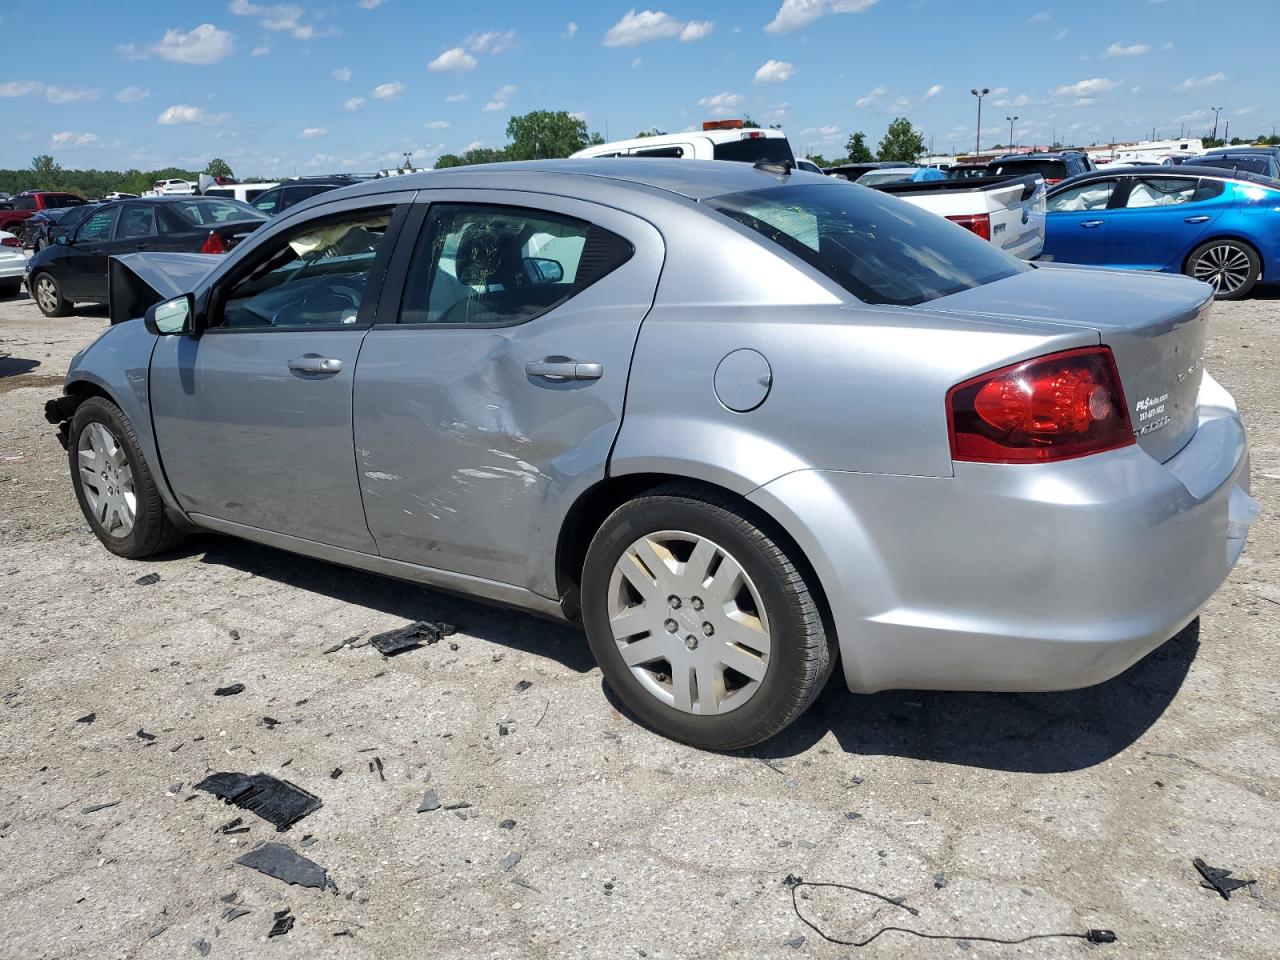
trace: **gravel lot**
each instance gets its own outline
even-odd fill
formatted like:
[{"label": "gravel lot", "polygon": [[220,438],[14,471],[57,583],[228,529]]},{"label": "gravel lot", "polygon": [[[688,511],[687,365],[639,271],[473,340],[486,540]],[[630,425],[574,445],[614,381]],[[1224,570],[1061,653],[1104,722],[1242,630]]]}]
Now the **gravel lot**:
[{"label": "gravel lot", "polygon": [[[1280,954],[1280,537],[1280,290],[1217,308],[1206,364],[1237,396],[1251,433],[1255,492],[1265,508],[1244,558],[1197,623],[1116,680],[1083,692],[1028,696],[899,692],[857,698],[833,684],[801,723],[751,755],[707,755],[654,737],[616,710],[580,635],[561,626],[243,543],[207,536],[151,563],[119,560],[97,545],[72,498],[65,455],[41,414],[73,355],[107,325],[103,310],[47,321],[27,298],[0,302],[0,953],[0,957],[583,957],[1082,957],[1273,958]],[[1019,946],[923,941],[891,933],[862,950],[826,944],[793,914],[787,873],[905,896],[919,917],[873,900],[821,889],[799,903],[833,935],[851,941],[892,923],[931,932],[1003,936],[1102,927],[1117,930],[1120,944],[1093,948],[1077,940],[1042,940]],[[191,789],[209,770],[276,773],[321,796],[324,806],[286,833]],[[232,861],[267,840],[281,840],[328,868],[338,893],[284,885]],[[367,647],[323,653],[344,638],[398,627],[415,618],[453,621],[458,635],[389,660]],[[1197,884],[1192,856],[1259,881],[1227,902]],[[291,907],[297,925],[285,937],[266,940],[274,912]],[[416,812],[427,787],[467,810]],[[224,836],[215,829],[240,814],[251,831]],[[248,914],[224,920],[231,893]],[[214,688],[243,682],[238,696],[214,697]]]}]

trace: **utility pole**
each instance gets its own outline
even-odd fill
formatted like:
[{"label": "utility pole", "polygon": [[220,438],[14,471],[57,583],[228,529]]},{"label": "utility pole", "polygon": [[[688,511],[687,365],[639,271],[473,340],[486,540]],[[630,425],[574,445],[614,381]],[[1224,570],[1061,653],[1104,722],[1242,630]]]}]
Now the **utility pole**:
[{"label": "utility pole", "polygon": [[1005,116],[1010,125],[1009,148],[1012,152],[1014,148],[1014,123],[1019,117],[1015,115],[1011,116]]},{"label": "utility pole", "polygon": [[975,96],[978,102],[977,109],[977,123],[975,143],[975,155],[980,154],[981,122],[981,104],[983,97],[989,94],[990,90],[984,87],[980,90],[977,88],[971,88],[971,94]]},{"label": "utility pole", "polygon": [[1230,141],[1229,132],[1229,120],[1225,121],[1224,139],[1224,143],[1229,145]]},{"label": "utility pole", "polygon": [[1214,106],[1209,109],[1214,111],[1215,116],[1213,128],[1212,139],[1216,146],[1219,115],[1223,108],[1219,106]]}]

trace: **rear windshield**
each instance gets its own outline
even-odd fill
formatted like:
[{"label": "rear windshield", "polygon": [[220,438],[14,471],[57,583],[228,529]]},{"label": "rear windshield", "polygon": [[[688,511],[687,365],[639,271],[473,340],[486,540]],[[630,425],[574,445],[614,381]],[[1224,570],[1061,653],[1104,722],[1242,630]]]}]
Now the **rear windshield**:
[{"label": "rear windshield", "polygon": [[1261,156],[1255,157],[1213,157],[1196,161],[1196,165],[1223,168],[1234,170],[1241,170],[1265,175],[1269,175],[1271,168],[1268,158]]},{"label": "rear windshield", "polygon": [[206,225],[240,221],[255,220],[260,221],[268,219],[266,215],[253,207],[235,200],[208,198],[196,198],[191,200],[173,201],[168,204],[169,208],[175,210],[188,222],[197,225]]},{"label": "rear windshield", "polygon": [[719,143],[714,146],[714,159],[754,163],[761,162],[777,163],[794,162],[794,156],[788,140],[783,137],[761,137],[752,139],[748,138]]},{"label": "rear windshield", "polygon": [[996,175],[1008,174],[1025,175],[1038,174],[1046,179],[1064,179],[1069,175],[1065,162],[1061,160],[1050,160],[1028,161],[1011,160],[994,162],[989,166],[989,173]]},{"label": "rear windshield", "polygon": [[706,201],[707,205],[749,227],[818,270],[866,303],[910,306],[922,303],[1024,272],[1031,268],[966,230],[895,197],[847,183],[786,186],[723,196]]}]

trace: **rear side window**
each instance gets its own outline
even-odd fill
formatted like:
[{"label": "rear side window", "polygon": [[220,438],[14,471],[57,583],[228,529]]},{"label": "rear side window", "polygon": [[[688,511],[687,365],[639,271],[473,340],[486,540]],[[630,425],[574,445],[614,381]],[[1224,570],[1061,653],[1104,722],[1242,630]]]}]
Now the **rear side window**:
[{"label": "rear side window", "polygon": [[633,255],[631,244],[619,236],[585,221],[553,213],[514,207],[434,204],[414,254],[399,317],[399,323],[506,326],[526,322],[558,306],[618,267]]},{"label": "rear side window", "polygon": [[25,196],[13,197],[10,202],[12,210],[36,210],[36,202],[33,197]]},{"label": "rear side window", "polygon": [[865,303],[915,305],[1024,272],[1030,267],[963,229],[906,202],[871,189],[846,184],[785,186],[709,199],[705,204],[755,231],[829,277]]},{"label": "rear side window", "polygon": [[1153,178],[1137,179],[1131,188],[1126,204],[1127,208],[1137,208],[1179,205],[1211,199],[1221,194],[1223,190],[1223,184],[1219,181],[1188,178]]},{"label": "rear side window", "polygon": [[205,226],[231,222],[268,219],[262,212],[238,201],[215,198],[196,198],[189,200],[174,201],[170,203],[169,209],[176,211],[184,220],[195,226]]},{"label": "rear side window", "polygon": [[747,138],[714,144],[713,159],[753,163],[762,162],[775,163],[794,162],[794,156],[788,140],[782,137]]},{"label": "rear side window", "polygon": [[684,158],[684,150],[681,146],[675,145],[671,146],[647,149],[640,149],[632,151],[631,155],[639,157],[660,158]]},{"label": "rear side window", "polygon": [[156,231],[155,207],[149,203],[144,205],[131,205],[125,207],[117,234],[117,239],[142,238],[155,235]]}]

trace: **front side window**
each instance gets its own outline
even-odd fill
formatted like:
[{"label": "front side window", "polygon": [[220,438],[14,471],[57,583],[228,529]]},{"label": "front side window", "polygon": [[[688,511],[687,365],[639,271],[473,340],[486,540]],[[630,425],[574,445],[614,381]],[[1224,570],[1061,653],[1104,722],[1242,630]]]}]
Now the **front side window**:
[{"label": "front side window", "polygon": [[848,184],[791,185],[712,198],[706,205],[743,224],[807,263],[866,303],[910,306],[1025,272],[1030,267],[965,230],[915,206],[875,190]]},{"label": "front side window", "polygon": [[339,327],[357,324],[367,282],[390,221],[390,208],[354,212],[311,222],[275,239],[247,275],[235,282],[223,299],[221,326],[228,328],[290,328]]},{"label": "front side window", "polygon": [[552,309],[622,264],[632,254],[631,244],[612,233],[578,219],[547,212],[508,207],[472,205],[434,205],[414,253],[399,319],[401,323],[461,324],[503,326],[523,322]]},{"label": "front side window", "polygon": [[1113,179],[1094,181],[1061,191],[1047,199],[1047,212],[1077,212],[1106,210],[1119,181]]},{"label": "front side window", "polygon": [[120,210],[119,206],[111,206],[94,213],[86,220],[79,230],[76,237],[78,242],[87,242],[104,241],[110,239],[112,231]]},{"label": "front side window", "polygon": [[252,203],[253,207],[263,213],[269,215],[276,213],[283,193],[282,188],[274,188],[267,191],[255,199]]}]

